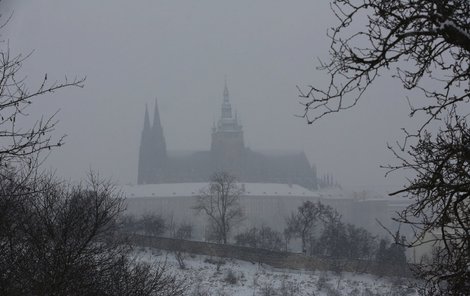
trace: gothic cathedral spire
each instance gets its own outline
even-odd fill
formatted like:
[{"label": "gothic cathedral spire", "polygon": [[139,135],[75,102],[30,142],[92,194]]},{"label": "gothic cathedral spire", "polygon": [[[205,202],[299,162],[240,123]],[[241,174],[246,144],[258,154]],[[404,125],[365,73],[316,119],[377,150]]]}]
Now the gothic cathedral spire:
[{"label": "gothic cathedral spire", "polygon": [[225,83],[223,95],[224,99],[224,102],[229,102],[229,93],[227,84],[227,80],[225,77]]},{"label": "gothic cathedral spire", "polygon": [[156,97],[155,100],[155,106],[152,130],[153,138],[154,136],[154,141],[153,145],[156,150],[155,153],[159,154],[158,155],[157,157],[161,157],[165,158],[166,156],[166,143],[160,118],[159,110],[158,105],[158,101]]},{"label": "gothic cathedral spire", "polygon": [[141,139],[139,151],[138,177],[138,184],[143,184],[148,183],[149,179],[148,179],[151,169],[149,162],[149,157],[151,157],[151,154],[149,150],[151,142],[151,129],[148,111],[147,105],[146,103],[145,109],[144,120],[144,124],[141,136]]},{"label": "gothic cathedral spire", "polygon": [[166,151],[166,145],[160,118],[157,99],[155,101],[155,108],[153,121],[153,125],[151,127],[147,106],[146,104],[144,119],[144,126],[142,132],[139,155],[138,180],[138,184],[150,184],[159,182],[162,177],[162,171],[166,163],[167,154]]},{"label": "gothic cathedral spire", "polygon": [[229,99],[229,93],[227,83],[226,79],[223,93],[223,100],[221,108],[221,119],[224,120],[224,119],[228,120],[232,119],[232,108]]},{"label": "gothic cathedral spire", "polygon": [[212,138],[211,149],[213,161],[217,170],[226,170],[236,175],[240,175],[240,161],[244,154],[245,149],[244,144],[242,126],[239,124],[236,115],[234,118],[232,111],[232,107],[230,102],[227,81],[225,80],[221,110],[221,115],[217,123],[212,132]]},{"label": "gothic cathedral spire", "polygon": [[148,107],[146,103],[145,107],[144,124],[143,133],[148,132],[150,132],[150,121],[148,111]]}]

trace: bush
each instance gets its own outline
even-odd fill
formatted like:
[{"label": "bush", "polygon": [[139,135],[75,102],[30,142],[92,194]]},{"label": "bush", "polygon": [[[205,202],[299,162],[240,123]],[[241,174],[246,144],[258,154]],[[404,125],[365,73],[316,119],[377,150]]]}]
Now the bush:
[{"label": "bush", "polygon": [[260,290],[260,296],[278,296],[277,291],[273,286],[266,283]]},{"label": "bush", "polygon": [[379,296],[379,295],[373,292],[368,288],[367,287],[364,291],[363,295],[366,296]]},{"label": "bush", "polygon": [[201,282],[200,280],[197,280],[196,284],[190,294],[190,296],[211,296],[211,294],[208,290],[208,289],[202,287]]},{"label": "bush", "polygon": [[323,290],[326,286],[328,283],[328,279],[325,273],[326,272],[322,272],[319,277],[317,283],[317,289],[319,290]]},{"label": "bush", "polygon": [[165,232],[166,228],[166,224],[165,220],[162,216],[154,214],[155,213],[145,213],[138,222],[140,228],[145,234],[153,236],[160,236]]},{"label": "bush", "polygon": [[186,269],[186,265],[185,261],[186,257],[186,254],[180,251],[175,251],[174,254],[177,261],[180,269]]},{"label": "bush", "polygon": [[354,226],[350,224],[346,224],[340,221],[335,221],[326,224],[316,244],[312,248],[312,254],[324,256],[337,259],[370,259],[374,257],[377,247],[377,241],[375,236],[363,228]]},{"label": "bush", "polygon": [[119,220],[120,228],[124,233],[135,233],[141,230],[139,225],[138,223],[138,219],[133,215],[122,215]]},{"label": "bush", "polygon": [[187,223],[184,223],[180,224],[175,233],[175,238],[179,239],[183,239],[188,240],[192,238],[193,226]]},{"label": "bush", "polygon": [[182,295],[184,287],[177,279],[165,272],[165,266],[151,266],[130,260],[129,255],[131,249],[116,237],[119,216],[123,209],[123,200],[111,184],[102,181],[91,175],[87,186],[69,186],[65,183],[57,181],[49,176],[42,176],[17,183],[16,175],[12,174],[9,179],[1,178],[0,212],[9,214],[0,218],[0,295],[128,295],[132,294],[147,295],[154,295],[159,291],[160,295],[174,296]]},{"label": "bush", "polygon": [[290,282],[288,282],[285,280],[283,280],[281,284],[281,286],[279,290],[279,295],[282,296],[296,296],[298,295],[300,291],[298,286]]},{"label": "bush", "polygon": [[225,260],[224,260],[220,258],[215,258],[215,259],[211,257],[209,258],[204,259],[204,262],[207,263],[213,264],[216,265],[224,265],[226,263]]},{"label": "bush", "polygon": [[259,229],[254,227],[246,231],[235,236],[236,245],[257,248],[279,251],[283,250],[283,241],[281,233],[273,230],[267,226],[263,226]]},{"label": "bush", "polygon": [[230,269],[227,272],[226,277],[225,275],[224,281],[232,285],[235,285],[238,281],[238,279],[234,272]]}]

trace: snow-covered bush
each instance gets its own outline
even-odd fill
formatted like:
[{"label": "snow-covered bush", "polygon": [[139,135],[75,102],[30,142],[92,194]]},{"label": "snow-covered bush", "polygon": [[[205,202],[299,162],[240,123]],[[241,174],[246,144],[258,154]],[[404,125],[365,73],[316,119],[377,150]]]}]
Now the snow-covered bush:
[{"label": "snow-covered bush", "polygon": [[237,284],[238,280],[237,276],[235,274],[232,269],[229,269],[226,274],[224,281],[232,285],[233,285]]}]

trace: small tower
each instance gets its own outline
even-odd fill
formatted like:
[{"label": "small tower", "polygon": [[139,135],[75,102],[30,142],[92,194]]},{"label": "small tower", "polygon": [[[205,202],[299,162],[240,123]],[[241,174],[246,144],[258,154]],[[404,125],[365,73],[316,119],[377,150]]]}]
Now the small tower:
[{"label": "small tower", "polygon": [[149,117],[147,105],[145,107],[144,122],[144,126],[142,131],[140,144],[139,151],[138,176],[137,184],[144,184],[148,183],[151,179],[152,172],[152,168],[150,164],[151,155],[150,151],[151,141],[151,130]]},{"label": "small tower", "polygon": [[160,118],[157,99],[155,99],[155,104],[154,117],[152,129],[153,141],[154,141],[153,146],[154,144],[155,153],[157,158],[166,158],[167,154],[166,147],[166,143]]},{"label": "small tower", "polygon": [[151,146],[152,153],[152,157],[151,161],[153,169],[153,183],[161,183],[165,181],[165,175],[167,164],[167,156],[166,143],[161,122],[159,113],[158,104],[157,97],[155,100],[154,118],[151,132],[152,134],[152,148]]},{"label": "small tower", "polygon": [[160,119],[157,98],[155,101],[155,107],[153,125],[150,127],[150,122],[147,105],[145,109],[144,126],[142,132],[139,154],[138,184],[151,184],[160,183],[165,180],[165,175],[167,163],[167,157],[166,144]]},{"label": "small tower", "polygon": [[240,125],[236,116],[233,116],[228,87],[227,86],[227,82],[225,82],[223,94],[223,99],[221,109],[221,115],[216,125],[212,131],[212,137],[211,150],[215,165],[215,170],[229,170],[233,173],[239,173],[240,160],[242,159],[245,148],[244,143],[242,126]]}]

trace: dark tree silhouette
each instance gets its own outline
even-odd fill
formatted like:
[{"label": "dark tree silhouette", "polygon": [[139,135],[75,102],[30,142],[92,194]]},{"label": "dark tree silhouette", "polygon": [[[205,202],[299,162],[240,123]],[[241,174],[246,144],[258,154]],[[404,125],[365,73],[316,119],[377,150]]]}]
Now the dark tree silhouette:
[{"label": "dark tree silhouette", "polygon": [[411,247],[429,243],[435,247],[434,260],[416,266],[417,273],[427,281],[430,290],[451,295],[463,295],[470,290],[470,272],[469,268],[470,256],[470,132],[465,119],[453,114],[446,120],[446,125],[434,136],[426,132],[410,150],[409,155],[403,156],[397,154],[401,161],[399,165],[391,169],[404,169],[413,171],[415,176],[405,188],[392,194],[404,193],[414,199],[412,204],[399,214],[398,222],[411,225],[415,235],[414,239],[406,244]]},{"label": "dark tree silhouette", "polygon": [[370,259],[375,255],[376,249],[376,237],[363,228],[357,227],[353,225],[344,223],[339,219],[337,220],[329,221],[325,226],[318,239],[318,242],[313,247],[312,254],[338,259]]},{"label": "dark tree silhouette", "polygon": [[83,87],[84,78],[49,83],[46,74],[37,88],[28,88],[20,74],[23,63],[28,56],[11,55],[6,43],[0,43],[0,295],[164,295],[173,296],[182,295],[184,287],[175,277],[165,272],[165,266],[153,266],[130,259],[130,248],[116,236],[117,219],[122,210],[122,199],[111,184],[102,181],[92,174],[87,185],[72,186],[40,171],[41,152],[63,145],[63,136],[55,140],[51,134],[57,123],[53,117],[43,119],[28,127],[21,120],[28,116],[27,109],[39,96],[72,86]]},{"label": "dark tree silhouette", "polygon": [[[412,246],[431,240],[436,244],[437,260],[432,260],[429,264],[418,266],[418,275],[425,279],[427,294],[467,295],[470,283],[468,266],[470,249],[469,244],[470,231],[468,219],[470,212],[468,193],[470,181],[468,165],[468,129],[465,115],[459,116],[458,111],[462,105],[468,103],[470,98],[470,2],[465,0],[446,1],[442,0],[409,0],[391,1],[369,0],[331,0],[331,7],[339,22],[328,34],[331,39],[330,59],[320,64],[320,69],[327,72],[330,79],[327,87],[311,86],[304,90],[299,89],[304,111],[303,116],[309,124],[329,114],[354,107],[362,96],[378,77],[387,72],[392,72],[393,77],[399,79],[405,89],[420,91],[426,99],[410,101],[410,116],[420,113],[424,115],[424,122],[420,122],[415,131],[405,131],[405,141],[399,152],[392,150],[401,163],[390,167],[391,171],[409,169],[416,175],[405,188],[394,194],[407,194],[414,200],[410,206],[400,214],[399,221],[411,225],[415,231],[415,239],[405,244]],[[445,125],[436,133],[427,132],[428,123],[447,118]]]},{"label": "dark tree silhouette", "polygon": [[141,228],[145,234],[155,236],[160,236],[164,233],[167,228],[167,226],[165,220],[161,215],[157,215],[154,213],[145,213],[140,219],[138,222],[139,223]]},{"label": "dark tree silhouette", "polygon": [[0,209],[3,213],[0,225],[0,294],[5,295],[170,295],[182,295],[183,287],[177,279],[165,272],[164,265],[151,267],[147,264],[133,261],[130,255],[131,248],[117,234],[118,218],[123,209],[123,200],[120,195],[110,183],[100,180],[92,174],[87,185],[70,186],[49,176],[42,175],[34,178],[28,178],[26,182],[20,177],[21,184],[14,184],[14,177],[1,182]]},{"label": "dark tree silhouette", "polygon": [[305,201],[300,207],[299,205],[297,212],[292,213],[290,217],[287,220],[287,227],[286,232],[301,239],[302,246],[302,250],[305,254],[307,251],[311,252],[312,247],[314,244],[314,240],[315,232],[318,228],[326,223],[331,223],[340,219],[340,215],[331,207],[323,204],[319,202],[315,203],[310,201]]},{"label": "dark tree silhouette", "polygon": [[205,188],[201,190],[200,194],[197,199],[194,209],[198,212],[202,212],[208,217],[212,234],[218,242],[221,242],[227,244],[229,234],[235,224],[241,221],[243,214],[242,209],[239,202],[240,196],[243,192],[242,187],[238,185],[235,177],[225,172],[219,172],[214,174],[211,178],[210,184]]},{"label": "dark tree silhouette", "polygon": [[64,82],[48,82],[47,74],[45,74],[39,86],[32,90],[24,83],[25,78],[19,77],[22,66],[28,56],[16,55],[12,55],[9,49],[0,47],[0,137],[2,140],[0,144],[0,163],[2,166],[9,165],[33,167],[38,154],[38,152],[63,145],[64,136],[54,140],[51,135],[57,123],[53,116],[48,118],[43,118],[28,128],[21,124],[21,120],[28,116],[27,109],[37,97],[69,87],[83,87],[84,78],[69,80],[66,77]]},{"label": "dark tree silhouette", "polygon": [[283,251],[284,245],[282,234],[272,229],[268,226],[263,225],[259,228],[253,227],[245,231],[240,233],[235,236],[235,244],[237,245],[265,249],[279,251]]},{"label": "dark tree silhouette", "polygon": [[421,111],[428,115],[426,122],[419,127],[418,134],[432,120],[436,118],[449,106],[469,100],[469,73],[470,27],[469,19],[470,11],[470,2],[463,0],[452,1],[436,0],[390,1],[366,0],[333,0],[330,5],[339,22],[328,34],[331,39],[330,60],[321,63],[319,68],[329,74],[329,83],[327,87],[311,86],[306,90],[300,90],[301,103],[305,106],[303,115],[309,124],[328,114],[334,113],[355,106],[368,87],[382,74],[391,70],[394,77],[398,78],[407,90],[417,89],[422,91],[427,98],[420,104],[411,107],[411,116]]}]

